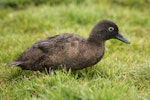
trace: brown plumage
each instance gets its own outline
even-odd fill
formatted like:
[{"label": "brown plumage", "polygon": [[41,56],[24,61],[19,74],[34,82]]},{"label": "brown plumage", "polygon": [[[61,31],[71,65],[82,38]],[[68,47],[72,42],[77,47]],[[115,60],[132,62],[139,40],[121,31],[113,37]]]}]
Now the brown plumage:
[{"label": "brown plumage", "polygon": [[119,32],[118,27],[116,24],[111,21],[106,20],[102,20],[96,24],[90,33],[90,36],[86,39],[78,35],[67,33],[51,37],[38,41],[25,50],[17,59],[10,63],[8,64],[12,65],[19,66],[23,69],[28,70],[41,71],[45,71],[45,69],[49,70],[54,70],[62,68],[64,68],[67,70],[72,69],[73,71],[85,68],[93,65],[99,62],[102,57],[103,57],[104,53],[104,49],[105,41],[113,38],[118,39],[126,43],[129,43],[126,39],[122,37],[122,36]]}]

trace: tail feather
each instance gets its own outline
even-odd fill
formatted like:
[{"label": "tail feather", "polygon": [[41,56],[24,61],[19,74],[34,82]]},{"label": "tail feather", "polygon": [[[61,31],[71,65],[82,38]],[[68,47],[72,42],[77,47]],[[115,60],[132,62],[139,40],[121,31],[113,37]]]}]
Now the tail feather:
[{"label": "tail feather", "polygon": [[9,63],[8,62],[7,66],[18,66],[22,64],[24,62],[20,61],[13,61]]}]

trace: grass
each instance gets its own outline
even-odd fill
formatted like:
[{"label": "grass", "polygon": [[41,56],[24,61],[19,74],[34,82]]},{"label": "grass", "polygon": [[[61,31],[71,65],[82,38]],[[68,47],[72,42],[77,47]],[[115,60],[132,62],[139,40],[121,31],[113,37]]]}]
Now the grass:
[{"label": "grass", "polygon": [[[106,0],[102,2],[96,0],[92,1],[88,0],[80,4],[72,3],[67,4],[63,4],[52,6],[44,4],[37,6],[30,6],[23,9],[15,9],[9,8],[5,9],[1,9],[0,16],[0,47],[1,45],[0,54],[0,100],[27,99],[62,100],[117,100],[115,99],[124,100],[150,100],[150,38],[149,40],[150,34],[149,33],[150,29],[149,10],[147,6],[149,2],[143,6],[145,4],[136,3],[142,6],[132,6],[133,2],[129,3],[131,1],[125,0],[128,1],[124,3],[116,2],[119,0],[116,0],[109,2]],[[16,67],[7,67],[4,65],[14,59],[29,46],[36,41],[40,39],[59,34],[66,32],[73,32],[80,35],[84,37],[88,37],[89,32],[95,23],[103,19],[107,19],[112,20],[118,24],[121,31],[125,37],[131,41],[131,45],[128,45],[116,40],[111,40],[106,42],[106,46],[105,55],[101,61],[97,64],[89,68],[79,71],[74,74],[71,71],[67,72],[57,71],[50,74],[46,74],[38,72],[26,71],[20,69]]]}]

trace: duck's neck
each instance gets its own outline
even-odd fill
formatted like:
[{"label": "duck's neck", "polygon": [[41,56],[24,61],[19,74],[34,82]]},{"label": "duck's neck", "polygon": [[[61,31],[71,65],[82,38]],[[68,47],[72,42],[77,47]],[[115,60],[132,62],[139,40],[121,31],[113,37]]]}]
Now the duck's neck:
[{"label": "duck's neck", "polygon": [[94,43],[100,45],[104,45],[105,43],[105,42],[101,36],[100,35],[96,35],[90,34],[90,35],[87,40],[88,40],[88,42]]}]

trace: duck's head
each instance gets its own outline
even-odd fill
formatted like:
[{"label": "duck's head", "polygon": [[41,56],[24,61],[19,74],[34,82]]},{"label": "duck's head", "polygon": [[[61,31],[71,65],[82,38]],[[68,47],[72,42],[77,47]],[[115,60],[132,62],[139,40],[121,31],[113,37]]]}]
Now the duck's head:
[{"label": "duck's head", "polygon": [[113,22],[108,20],[103,20],[99,22],[93,27],[93,28],[88,39],[88,40],[93,42],[100,43],[107,41],[105,40],[113,39],[117,39],[125,43],[130,44],[130,43],[127,39],[123,37],[119,30],[118,26]]}]

